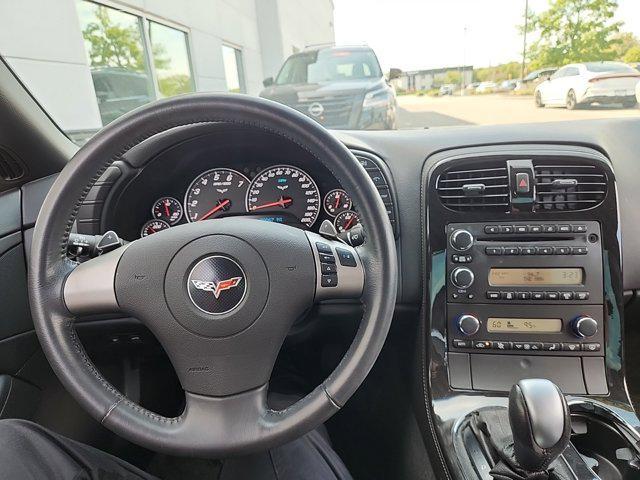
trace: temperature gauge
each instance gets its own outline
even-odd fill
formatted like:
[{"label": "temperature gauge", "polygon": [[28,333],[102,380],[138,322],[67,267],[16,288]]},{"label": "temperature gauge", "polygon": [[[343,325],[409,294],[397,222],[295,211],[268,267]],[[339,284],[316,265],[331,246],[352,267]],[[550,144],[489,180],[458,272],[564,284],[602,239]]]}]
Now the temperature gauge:
[{"label": "temperature gauge", "polygon": [[349,195],[342,189],[334,189],[327,193],[324,199],[324,210],[331,216],[335,216],[346,210],[350,210],[352,207],[352,201]]},{"label": "temperature gauge", "polygon": [[166,229],[170,228],[170,224],[163,220],[150,220],[144,224],[141,230],[141,237],[145,237]]},{"label": "temperature gauge", "polygon": [[334,225],[336,229],[340,234],[349,230],[360,223],[360,219],[358,213],[351,210],[347,210],[337,215],[334,221]]},{"label": "temperature gauge", "polygon": [[152,209],[152,216],[157,219],[167,222],[171,225],[175,225],[182,218],[183,210],[181,203],[176,199],[172,197],[162,197],[155,202]]}]

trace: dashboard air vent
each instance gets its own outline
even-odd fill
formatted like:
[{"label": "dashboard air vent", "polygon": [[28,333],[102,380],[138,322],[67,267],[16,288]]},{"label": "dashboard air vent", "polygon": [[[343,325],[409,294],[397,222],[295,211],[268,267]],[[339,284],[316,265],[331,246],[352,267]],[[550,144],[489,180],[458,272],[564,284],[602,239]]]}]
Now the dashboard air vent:
[{"label": "dashboard air vent", "polygon": [[21,178],[25,175],[25,168],[22,162],[10,151],[0,146],[0,178],[5,181],[9,182],[17,180]]},{"label": "dashboard air vent", "polygon": [[483,168],[460,168],[448,170],[437,179],[437,192],[443,204],[450,209],[467,211],[472,210],[495,211],[503,212],[509,210],[509,186],[507,168],[505,162],[482,163]]},{"label": "dashboard air vent", "polygon": [[535,184],[536,188],[535,211],[572,211],[589,209],[598,205],[604,200],[607,192],[607,177],[605,171],[595,165],[580,164],[558,165],[548,165],[538,164],[534,166],[535,172]]}]

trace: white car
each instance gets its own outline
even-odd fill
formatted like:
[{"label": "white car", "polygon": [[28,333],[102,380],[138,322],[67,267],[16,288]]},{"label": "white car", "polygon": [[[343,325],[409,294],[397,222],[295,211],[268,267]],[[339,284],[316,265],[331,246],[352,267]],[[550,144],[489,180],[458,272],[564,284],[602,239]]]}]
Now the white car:
[{"label": "white car", "polygon": [[495,82],[491,81],[486,81],[488,82],[483,82],[478,85],[475,90],[476,93],[489,93],[493,92],[497,90],[498,86]]},{"label": "white car", "polygon": [[582,105],[599,104],[621,104],[627,108],[635,106],[638,101],[635,94],[636,86],[640,80],[640,72],[626,64],[617,62],[587,62],[589,63],[569,64],[559,69],[547,80],[539,84],[535,90],[535,102],[537,107],[552,106],[565,106],[569,109],[575,109]]},{"label": "white car", "polygon": [[635,91],[637,102],[640,102],[640,83],[639,81],[636,85],[636,89]]}]

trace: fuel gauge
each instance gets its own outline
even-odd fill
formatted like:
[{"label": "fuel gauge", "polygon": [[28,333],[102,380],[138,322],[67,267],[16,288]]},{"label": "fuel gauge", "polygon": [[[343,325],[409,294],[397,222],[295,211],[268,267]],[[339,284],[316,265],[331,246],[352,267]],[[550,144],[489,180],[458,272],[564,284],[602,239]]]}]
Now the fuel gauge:
[{"label": "fuel gauge", "polygon": [[155,202],[152,209],[152,216],[156,219],[162,220],[174,226],[182,218],[183,210],[181,203],[176,199],[172,197],[162,197]]},{"label": "fuel gauge", "polygon": [[334,189],[326,194],[323,202],[325,211],[331,216],[335,216],[346,210],[350,210],[352,207],[352,201],[349,195],[342,189]]}]

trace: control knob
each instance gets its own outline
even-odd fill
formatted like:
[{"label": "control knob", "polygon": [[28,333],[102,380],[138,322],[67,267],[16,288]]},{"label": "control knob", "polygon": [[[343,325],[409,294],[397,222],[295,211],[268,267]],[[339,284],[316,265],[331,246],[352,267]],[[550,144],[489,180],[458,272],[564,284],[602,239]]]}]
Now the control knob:
[{"label": "control knob", "polygon": [[594,336],[598,331],[598,324],[596,320],[591,317],[587,316],[578,316],[573,320],[572,326],[574,333],[579,337],[584,338],[588,338]]},{"label": "control knob", "polygon": [[450,241],[451,246],[456,250],[461,252],[469,250],[472,246],[474,241],[474,237],[469,231],[462,229],[458,229],[451,234]]},{"label": "control knob", "polygon": [[480,322],[477,317],[467,314],[463,314],[458,319],[458,328],[462,334],[468,336],[476,334],[479,330],[480,326]]},{"label": "control knob", "polygon": [[474,274],[469,268],[465,267],[456,267],[451,274],[451,281],[454,286],[460,289],[465,289],[469,287],[473,284],[474,280]]}]

